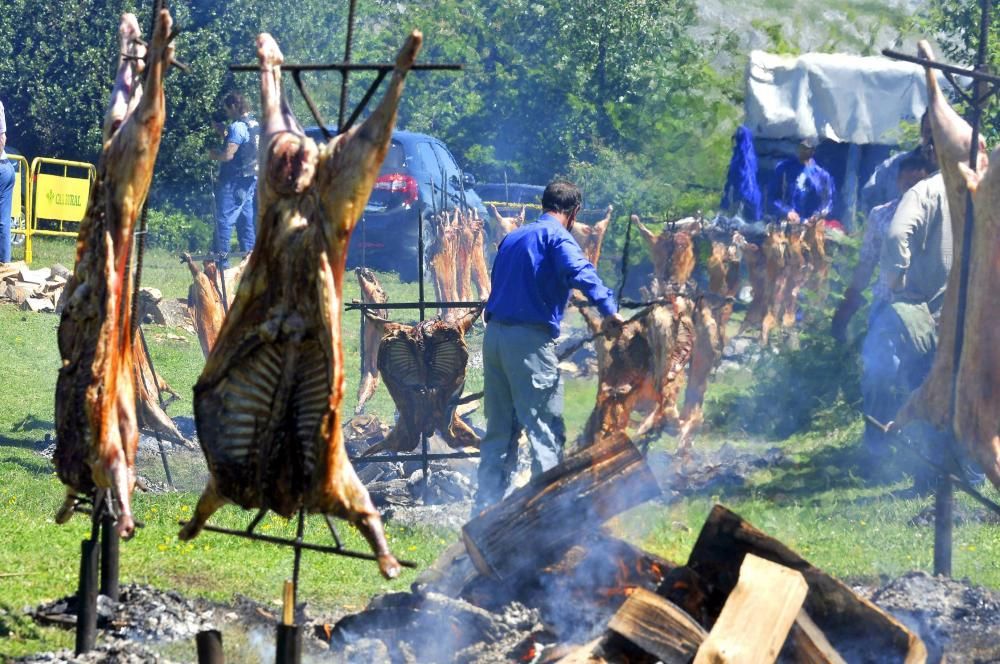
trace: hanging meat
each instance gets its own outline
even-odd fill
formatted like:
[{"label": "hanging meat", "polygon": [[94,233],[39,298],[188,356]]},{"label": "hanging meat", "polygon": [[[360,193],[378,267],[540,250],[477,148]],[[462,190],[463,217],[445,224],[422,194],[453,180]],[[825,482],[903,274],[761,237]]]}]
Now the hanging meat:
[{"label": "hanging meat", "polygon": [[458,415],[456,401],[462,394],[465,383],[468,352],[464,337],[480,314],[481,309],[474,309],[453,322],[437,319],[408,325],[381,320],[375,320],[384,330],[378,353],[378,368],[398,410],[399,416],[395,427],[386,438],[365,451],[366,456],[385,451],[408,452],[418,448],[421,434],[429,436],[437,431],[449,446],[456,449],[479,446],[480,438]]},{"label": "hanging meat", "polygon": [[816,292],[819,301],[825,301],[829,267],[829,260],[825,249],[826,229],[826,219],[818,218],[803,223],[805,227],[803,239],[808,249],[808,255],[810,268],[809,287]]},{"label": "hanging meat", "polygon": [[[459,251],[459,231],[456,225],[446,212],[442,212],[435,218],[435,239],[430,252],[429,264],[436,297],[438,302],[449,302],[458,301],[457,258]],[[453,311],[446,309],[439,309],[439,315],[448,321],[453,318]]]},{"label": "hanging meat", "polygon": [[577,221],[573,227],[572,232],[588,261],[596,267],[600,257],[604,237],[609,226],[614,206],[609,205],[603,218],[591,226]]},{"label": "hanging meat", "polygon": [[140,428],[156,435],[162,439],[182,445],[191,449],[195,449],[194,445],[183,436],[172,420],[164,411],[161,396],[164,391],[171,393],[175,398],[180,397],[153,370],[143,332],[140,326],[133,340],[133,360],[135,385],[137,420]]},{"label": "hanging meat", "polygon": [[[1000,370],[997,350],[1000,346],[995,316],[1000,298],[996,286],[1000,277],[1000,267],[996,260],[996,246],[1000,221],[1000,158],[996,152],[988,159],[984,141],[980,140],[976,172],[967,166],[972,137],[972,129],[945,101],[932,70],[927,69],[930,122],[937,156],[946,188],[952,229],[954,254],[941,311],[938,347],[929,375],[900,411],[895,422],[899,426],[914,420],[925,420],[941,431],[954,432],[956,439],[981,466],[993,484],[1000,489],[1000,407],[996,394]],[[970,261],[967,304],[964,320],[964,342],[959,364],[955,367],[953,355],[957,326],[959,267],[964,259]],[[973,198],[975,220],[971,242],[972,255],[962,256],[967,194],[970,190]],[[925,41],[918,45],[919,55],[933,60],[933,53]],[[951,408],[952,380],[956,381],[954,413]]]},{"label": "hanging meat", "polygon": [[632,215],[632,220],[649,250],[652,258],[654,271],[653,294],[658,297],[666,295],[686,286],[691,277],[695,264],[693,241],[694,230],[671,230],[665,229],[658,234],[652,233],[641,221],[637,215]]},{"label": "hanging meat", "polygon": [[787,242],[786,246],[783,272],[775,298],[774,316],[779,321],[782,328],[789,329],[795,325],[798,312],[798,299],[802,288],[809,279],[812,266],[810,249],[804,240],[805,229],[799,224],[790,226],[785,235]]},{"label": "hanging meat", "polygon": [[[633,413],[641,403],[651,403],[651,409],[635,431],[637,437],[678,423],[677,396],[691,352],[693,341],[693,324],[690,316],[691,300],[674,294],[668,298],[670,302],[651,306],[647,313],[623,325],[622,334],[614,338],[601,335],[595,339],[598,361],[598,390],[595,406],[581,435],[581,446],[588,446],[605,440],[625,430],[629,425]],[[578,306],[580,311],[591,330],[596,334],[601,330],[601,319],[586,306]]]},{"label": "hanging meat", "polygon": [[717,295],[708,294],[695,299],[692,317],[694,342],[692,349],[687,383],[685,387],[684,403],[680,416],[680,449],[690,448],[693,434],[703,421],[702,407],[710,373],[721,359],[724,342],[721,335],[722,326],[718,323],[719,311],[724,306],[712,303],[720,299]]},{"label": "hanging meat", "polygon": [[117,516],[116,530],[124,537],[130,537],[135,529],[130,500],[135,481],[134,465],[138,439],[133,367],[134,362],[132,305],[133,279],[130,267],[135,223],[148,193],[165,117],[163,78],[174,54],[170,39],[172,22],[169,12],[163,9],[156,17],[154,34],[147,53],[135,15],[123,14],[119,28],[120,54],[115,83],[102,131],[103,144],[87,210],[78,235],[75,269],[65,288],[63,309],[58,330],[58,342],[62,363],[56,386],[55,405],[56,449],[54,461],[60,480],[67,486],[67,498],[56,516],[60,524],[71,516],[77,495],[91,493],[96,488],[110,490],[110,504]]},{"label": "hanging meat", "polygon": [[471,301],[473,297],[472,275],[473,271],[473,256],[475,241],[475,231],[472,225],[471,215],[462,214],[457,208],[454,212],[452,224],[455,234],[455,258],[456,288],[455,295],[458,301]]},{"label": "hanging meat", "polygon": [[505,217],[501,215],[495,205],[491,205],[490,208],[496,223],[496,229],[494,236],[497,244],[499,244],[505,236],[525,223],[526,208],[522,206],[520,213],[516,216],[512,217]]},{"label": "hanging meat", "polygon": [[225,313],[218,284],[218,273],[215,262],[205,260],[203,272],[197,265],[188,253],[183,253],[181,257],[182,262],[186,263],[192,275],[193,283],[189,290],[188,307],[204,356],[207,358],[217,339],[225,317]]},{"label": "hanging meat", "polygon": [[785,292],[784,281],[786,277],[785,264],[788,239],[785,233],[778,226],[768,225],[765,241],[758,247],[749,243],[744,250],[744,259],[747,263],[750,283],[753,293],[753,297],[739,331],[741,335],[745,330],[760,327],[760,344],[766,347],[772,329],[776,326],[781,315],[780,296]]},{"label": "hanging meat", "polygon": [[398,575],[400,568],[387,545],[379,515],[346,456],[339,412],[344,386],[341,328],[342,289],[349,238],[364,208],[389,144],[404,81],[420,47],[422,35],[414,30],[400,52],[385,97],[365,122],[319,146],[306,136],[281,94],[281,52],[272,37],[264,32],[256,39],[260,63],[263,130],[259,184],[258,240],[216,344],[195,387],[194,409],[199,438],[212,474],[192,518],[178,534],[183,541],[195,537],[212,514],[225,503],[233,502],[245,509],[262,508],[289,517],[300,509],[347,519],[359,529],[377,556],[381,573],[388,579]]},{"label": "hanging meat", "polygon": [[490,274],[486,261],[486,232],[485,221],[479,217],[478,212],[473,210],[470,222],[473,234],[473,244],[471,254],[472,281],[478,291],[480,301],[484,301],[489,298],[491,285]]},{"label": "hanging meat", "polygon": [[[360,365],[361,373],[355,415],[363,414],[365,405],[374,394],[379,382],[378,363],[378,349],[383,330],[380,325],[367,316],[361,315],[360,352],[361,358]],[[386,292],[374,273],[368,268],[359,267],[354,270],[359,283],[362,302],[366,304],[385,304],[388,300]],[[388,319],[388,311],[384,309],[367,309],[381,319]]]}]

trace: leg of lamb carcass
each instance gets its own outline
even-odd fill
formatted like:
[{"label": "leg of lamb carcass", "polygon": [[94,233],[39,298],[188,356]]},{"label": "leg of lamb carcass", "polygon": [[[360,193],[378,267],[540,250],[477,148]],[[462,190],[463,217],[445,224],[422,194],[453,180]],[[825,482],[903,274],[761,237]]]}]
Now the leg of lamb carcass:
[{"label": "leg of lamb carcass", "polygon": [[[957,440],[980,465],[995,486],[1000,488],[1000,405],[996,396],[1000,378],[1000,332],[996,323],[996,313],[1000,304],[1000,264],[997,260],[997,244],[1000,231],[1000,152],[995,152],[987,159],[984,141],[980,143],[977,169],[974,173],[967,165],[972,130],[944,100],[931,69],[927,76],[930,97],[930,118],[936,150],[947,192],[955,253],[942,308],[938,348],[930,374],[900,413],[897,422],[923,418],[943,430],[953,430]],[[957,322],[958,284],[961,264],[968,259],[970,267],[964,323],[964,343],[956,374],[955,409],[951,420],[950,403],[954,364],[953,354]],[[962,256],[967,190],[972,194],[975,218],[970,256]],[[921,56],[933,58],[929,46],[922,42],[920,46]]]},{"label": "leg of lamb carcass", "polygon": [[400,567],[387,546],[380,517],[347,458],[339,416],[344,384],[341,330],[342,288],[349,237],[361,215],[388,148],[404,81],[420,47],[422,35],[414,30],[397,57],[394,72],[383,100],[364,123],[318,147],[302,130],[281,94],[280,66],[284,59],[271,35],[258,36],[264,133],[259,188],[258,239],[218,340],[195,387],[195,418],[211,477],[191,520],[178,534],[184,541],[197,535],[208,518],[227,501],[245,508],[265,508],[287,517],[301,508],[346,519],[360,529],[378,558],[380,571],[387,578],[397,577]]},{"label": "leg of lamb carcass", "polygon": [[710,373],[722,357],[722,342],[715,312],[710,303],[710,299],[701,297],[695,302],[692,318],[694,333],[694,343],[691,353],[689,373],[685,391],[683,408],[680,415],[681,425],[681,447],[689,447],[694,430],[702,423],[702,407]]},{"label": "leg of lamb carcass", "polygon": [[204,272],[198,267],[189,254],[185,253],[180,257],[188,266],[193,278],[193,282],[190,292],[188,307],[205,357],[207,358],[217,339],[223,323],[225,316],[220,295],[215,283],[215,279],[210,274],[217,276],[217,272],[214,263],[206,263]]},{"label": "leg of lamb carcass", "polygon": [[142,328],[138,328],[133,341],[133,358],[137,420],[140,427],[146,430],[151,431],[165,439],[193,449],[194,445],[183,436],[169,416],[164,412],[160,402],[160,382],[152,367],[143,334]]},{"label": "leg of lamb carcass", "polygon": [[[138,438],[134,385],[131,311],[133,280],[129,267],[136,221],[148,193],[165,117],[163,78],[173,54],[170,37],[172,22],[169,12],[163,9],[158,15],[151,44],[146,54],[135,15],[123,14],[120,27],[121,56],[110,106],[103,127],[103,145],[87,211],[78,236],[76,265],[64,293],[66,304],[59,323],[58,342],[62,363],[56,387],[55,412],[57,447],[54,459],[58,475],[68,489],[68,497],[56,518],[59,523],[71,517],[75,494],[85,494],[97,488],[110,489],[120,535],[130,537],[134,528],[130,499],[135,480],[134,464]],[[145,79],[139,81],[144,66]]]},{"label": "leg of lamb carcass", "polygon": [[575,224],[573,228],[573,234],[587,259],[592,265],[597,266],[600,256],[604,237],[610,223],[613,206],[609,205],[604,218],[592,225],[588,225],[580,223]]},{"label": "leg of lamb carcass", "polygon": [[[383,327],[379,325],[368,316],[363,315],[361,322],[360,351],[361,357],[361,379],[359,383],[355,415],[362,413],[367,402],[374,394],[379,382],[378,363],[378,353],[379,343],[383,333]],[[355,270],[363,302],[367,304],[384,304],[388,300],[386,292],[375,275],[370,269],[359,267]],[[388,311],[384,309],[368,309],[376,316],[383,319],[388,318]]]},{"label": "leg of lamb carcass", "polygon": [[453,400],[461,396],[465,383],[468,352],[464,337],[480,313],[478,309],[467,313],[455,322],[439,320],[426,321],[413,325],[386,323],[378,354],[378,368],[399,412],[397,424],[385,439],[364,451],[369,456],[383,451],[406,452],[417,449],[421,434],[430,435],[439,430],[446,443],[453,448],[478,447],[480,440],[473,430],[458,417]]},{"label": "leg of lamb carcass", "polygon": [[687,298],[675,296],[671,304],[655,306],[648,316],[642,319],[642,331],[651,351],[651,370],[656,396],[653,410],[640,425],[636,432],[637,437],[660,429],[667,425],[675,425],[680,421],[677,405],[679,388],[695,342],[694,327],[691,316],[692,302]]},{"label": "leg of lamb carcass", "polygon": [[456,290],[455,294],[459,301],[471,301],[473,297],[472,292],[473,255],[475,240],[475,233],[471,223],[471,218],[456,210],[454,224],[456,236],[455,249]]}]

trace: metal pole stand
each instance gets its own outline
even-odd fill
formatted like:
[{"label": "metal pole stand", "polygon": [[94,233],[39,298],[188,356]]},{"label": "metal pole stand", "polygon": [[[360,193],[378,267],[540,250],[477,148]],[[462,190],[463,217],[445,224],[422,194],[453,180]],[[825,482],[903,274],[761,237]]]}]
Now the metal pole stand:
[{"label": "metal pole stand", "polygon": [[107,509],[101,518],[100,586],[100,593],[116,603],[119,599],[120,594],[119,579],[119,567],[120,537],[115,527],[115,520]]},{"label": "metal pole stand", "polygon": [[935,533],[933,566],[935,575],[951,576],[952,570],[954,488],[950,476],[943,474],[938,479],[935,497]]},{"label": "metal pole stand", "polygon": [[75,641],[75,654],[80,655],[93,650],[96,642],[97,618],[98,575],[101,550],[99,540],[104,505],[105,491],[99,490],[95,496],[91,513],[91,529],[90,538],[81,542],[81,551],[79,580],[77,598],[77,617]]},{"label": "metal pole stand", "polygon": [[212,629],[199,632],[196,636],[196,643],[198,664],[225,664],[225,659],[222,644],[222,636],[220,631]]}]

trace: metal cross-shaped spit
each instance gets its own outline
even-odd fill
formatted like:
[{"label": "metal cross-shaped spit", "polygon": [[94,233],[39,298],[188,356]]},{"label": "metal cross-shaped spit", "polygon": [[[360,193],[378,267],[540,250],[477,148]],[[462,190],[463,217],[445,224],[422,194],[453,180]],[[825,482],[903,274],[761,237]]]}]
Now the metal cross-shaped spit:
[{"label": "metal cross-shaped spit", "polygon": [[[1000,77],[990,74],[987,68],[987,59],[992,0],[980,0],[981,11],[976,60],[974,69],[965,69],[885,49],[882,53],[888,57],[913,63],[941,71],[956,91],[970,105],[972,136],[969,159],[969,167],[975,172],[978,158],[978,147],[983,110],[986,104],[1000,87]],[[953,490],[955,485],[951,472],[940,472],[935,501],[935,523],[934,574],[952,575]],[[967,204],[964,225],[957,299],[955,346],[952,350],[956,373],[964,344],[964,321],[966,315],[972,234],[974,223],[974,207],[971,192],[967,192]],[[954,76],[965,76],[974,80],[972,93],[964,93],[955,80]],[[953,379],[949,412],[949,423],[954,420],[957,384],[957,374]],[[957,485],[967,492],[968,488],[963,481]]]}]

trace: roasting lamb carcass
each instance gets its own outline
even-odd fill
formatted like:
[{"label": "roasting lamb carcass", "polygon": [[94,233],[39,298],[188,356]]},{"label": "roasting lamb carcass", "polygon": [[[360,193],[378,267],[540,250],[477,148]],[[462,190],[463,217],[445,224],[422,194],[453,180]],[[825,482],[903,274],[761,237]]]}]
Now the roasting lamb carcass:
[{"label": "roasting lamb carcass", "polygon": [[62,363],[56,386],[55,417],[57,443],[54,461],[60,480],[67,486],[68,495],[55,520],[61,523],[70,518],[77,494],[88,494],[96,488],[110,490],[110,504],[117,516],[116,531],[128,538],[135,530],[130,500],[135,481],[134,466],[138,435],[133,367],[132,314],[133,277],[129,266],[134,238],[134,226],[148,193],[166,114],[162,79],[173,57],[170,13],[164,9],[157,14],[154,32],[147,54],[135,15],[123,14],[119,30],[120,58],[110,104],[103,126],[103,144],[87,210],[78,235],[75,269],[64,290],[64,306],[58,330],[58,342]]},{"label": "roasting lamb carcass", "polygon": [[204,272],[199,268],[189,254],[183,253],[180,259],[188,265],[193,278],[193,283],[189,292],[188,307],[204,356],[207,358],[217,339],[225,317],[222,300],[217,285],[218,273],[214,262],[206,261]]},{"label": "roasting lamb carcass", "polygon": [[[142,328],[138,328],[133,343],[133,361],[135,380],[137,419],[139,427],[169,441],[180,444],[191,449],[195,449],[194,445],[182,435],[171,418],[164,412],[160,399],[162,391],[170,391],[175,397],[179,397],[153,370],[144,338]],[[168,390],[162,390],[165,385]]]},{"label": "roasting lamb carcass", "polygon": [[[974,173],[967,165],[972,133],[971,128],[944,100],[932,70],[927,69],[927,79],[930,101],[929,114],[934,143],[945,184],[953,233],[954,258],[942,306],[938,347],[929,375],[900,411],[896,421],[897,427],[914,420],[925,420],[940,430],[953,432],[957,441],[978,462],[994,485],[1000,489],[1000,405],[997,398],[997,386],[1000,382],[1000,342],[995,317],[1000,300],[997,284],[1000,279],[1000,265],[997,261],[997,238],[1000,231],[1000,153],[995,152],[987,158],[984,141],[979,146],[977,168]],[[964,259],[970,261],[966,311],[964,319],[964,342],[957,370],[954,361],[960,267]],[[967,191],[972,193],[975,217],[970,256],[962,256]],[[920,42],[920,56],[934,59],[929,44]],[[955,384],[954,413],[951,408],[952,380]]]},{"label": "roasting lamb carcass", "polygon": [[[355,416],[363,413],[365,405],[374,394],[379,382],[378,363],[378,349],[383,330],[381,326],[363,314],[361,318],[360,352],[361,379],[359,383]],[[359,267],[355,269],[363,302],[367,304],[385,304],[388,300],[386,292],[375,275],[370,269]],[[383,319],[388,319],[388,311],[384,309],[368,309],[376,316]]]},{"label": "roasting lamb carcass", "polygon": [[604,237],[610,224],[613,206],[608,205],[605,216],[593,225],[589,225],[578,222],[574,224],[572,232],[588,261],[596,267],[599,261]]},{"label": "roasting lamb carcass", "polygon": [[380,517],[346,456],[339,411],[344,387],[341,317],[343,278],[350,234],[361,215],[389,145],[403,83],[419,49],[423,36],[414,30],[400,52],[385,97],[365,122],[319,146],[306,136],[281,95],[280,66],[284,58],[272,37],[265,33],[258,36],[264,133],[258,188],[259,199],[258,240],[218,340],[195,387],[195,415],[201,444],[212,474],[192,518],[178,534],[185,541],[196,536],[211,514],[230,501],[244,508],[268,509],[288,518],[300,509],[345,518],[360,529],[377,556],[381,573],[389,579],[398,575],[400,567],[387,546]]},{"label": "roasting lamb carcass", "polygon": [[474,209],[471,224],[473,235],[473,245],[471,254],[472,280],[478,291],[479,299],[484,301],[489,298],[491,286],[490,273],[486,263],[486,230],[485,223]]},{"label": "roasting lamb carcass", "polygon": [[378,321],[384,330],[378,353],[378,368],[399,412],[397,424],[385,439],[365,451],[365,456],[384,451],[401,452],[413,451],[419,445],[421,435],[431,435],[437,430],[447,444],[456,449],[479,446],[480,438],[458,415],[454,400],[461,396],[464,389],[468,354],[464,336],[478,317],[481,310],[475,308],[454,322],[437,319],[412,325]]},{"label": "roasting lamb carcass", "polygon": [[[457,268],[457,255],[459,251],[458,227],[449,219],[447,212],[441,212],[436,221],[435,241],[432,248],[429,261],[437,302],[452,302],[458,300]],[[448,321],[454,317],[451,310],[440,309],[438,314]]]},{"label": "roasting lamb carcass", "polygon": [[650,252],[654,269],[654,277],[653,294],[658,297],[666,295],[686,286],[694,270],[695,260],[693,241],[694,231],[682,230],[671,231],[665,229],[658,234],[652,233],[641,221],[637,215],[632,215],[631,219],[639,231]]},{"label": "roasting lamb carcass", "polygon": [[473,265],[473,256],[475,241],[475,231],[471,222],[471,217],[462,213],[456,208],[453,224],[455,231],[455,260],[456,288],[455,295],[458,301],[471,301],[473,297],[472,283]]}]

